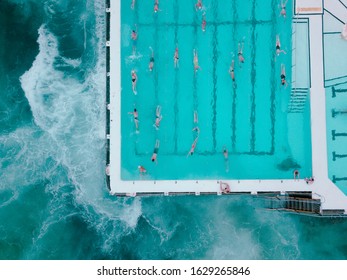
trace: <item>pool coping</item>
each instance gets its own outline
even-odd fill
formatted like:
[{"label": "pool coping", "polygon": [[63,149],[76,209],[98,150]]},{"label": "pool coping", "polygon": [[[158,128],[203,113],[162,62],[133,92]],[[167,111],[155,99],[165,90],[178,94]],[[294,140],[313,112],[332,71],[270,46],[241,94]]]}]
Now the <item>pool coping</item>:
[{"label": "pool coping", "polygon": [[[309,20],[309,28],[310,56],[309,60],[311,88],[310,90],[311,122],[312,172],[315,179],[314,184],[307,184],[303,179],[297,180],[182,180],[148,180],[126,181],[121,180],[121,122],[120,118],[121,106],[121,69],[119,60],[120,54],[120,37],[121,1],[108,0],[106,13],[110,24],[106,45],[109,58],[107,64],[108,97],[106,98],[107,106],[107,174],[106,178],[111,195],[125,195],[130,196],[163,194],[161,195],[192,194],[198,195],[209,194],[225,195],[221,187],[221,183],[229,185],[231,192],[228,194],[259,194],[265,192],[270,192],[284,194],[288,192],[312,192],[312,198],[321,200],[321,211],[333,209],[342,209],[347,212],[347,198],[342,192],[328,177],[325,101],[324,74],[323,31],[323,14],[311,14],[295,15],[295,18],[303,17]],[[292,2],[295,6],[296,1]]]}]

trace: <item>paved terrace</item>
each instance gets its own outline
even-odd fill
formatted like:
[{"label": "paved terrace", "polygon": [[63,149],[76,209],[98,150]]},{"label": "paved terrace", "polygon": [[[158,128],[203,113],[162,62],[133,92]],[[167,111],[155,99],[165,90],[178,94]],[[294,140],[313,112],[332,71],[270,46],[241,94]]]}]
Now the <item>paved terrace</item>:
[{"label": "paved terrace", "polygon": [[[312,165],[315,182],[308,186],[304,180],[233,180],[222,181],[229,184],[232,193],[246,193],[256,194],[260,192],[279,192],[284,193],[288,191],[311,191],[314,198],[322,199],[322,210],[333,209],[343,209],[347,212],[347,197],[331,181],[328,177],[327,148],[326,135],[325,92],[323,74],[323,35],[322,24],[323,2],[319,0],[296,0],[294,4],[299,17],[308,18],[310,31],[311,73],[311,113]],[[110,56],[110,149],[110,170],[109,168],[111,194],[120,194],[136,195],[136,193],[162,193],[166,195],[174,193],[194,193],[198,195],[204,193],[211,193],[220,194],[220,180],[181,180],[173,181],[169,180],[151,181],[121,181],[121,156],[121,124],[120,120],[121,104],[120,100],[121,96],[120,51],[120,1],[113,0],[109,12],[111,13]],[[341,17],[347,16],[340,13],[340,0],[329,0],[328,8],[330,12]]]}]

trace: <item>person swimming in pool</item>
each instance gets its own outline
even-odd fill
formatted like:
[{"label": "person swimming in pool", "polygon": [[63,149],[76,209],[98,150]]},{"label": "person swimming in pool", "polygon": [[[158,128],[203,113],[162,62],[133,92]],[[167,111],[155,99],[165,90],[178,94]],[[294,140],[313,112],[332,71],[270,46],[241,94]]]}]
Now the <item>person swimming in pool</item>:
[{"label": "person swimming in pool", "polygon": [[179,67],[179,50],[177,46],[176,45],[174,56],[174,67],[177,68]]},{"label": "person swimming in pool", "polygon": [[160,123],[162,119],[161,110],[161,106],[158,105],[156,109],[156,114],[154,126],[157,130],[159,129]]},{"label": "person swimming in pool", "polygon": [[283,64],[281,64],[281,77],[280,75],[281,81],[281,85],[283,85],[287,86],[286,75],[285,69],[285,65]]},{"label": "person swimming in pool", "polygon": [[194,112],[194,123],[198,123],[198,114],[196,110]]},{"label": "person swimming in pool", "polygon": [[198,61],[198,55],[196,50],[194,48],[193,52],[193,56],[195,57],[193,59],[194,69],[195,74],[199,68],[200,70],[200,67]]},{"label": "person swimming in pool", "polygon": [[160,11],[159,8],[159,0],[155,0],[154,5],[154,13],[158,13],[156,12]]},{"label": "person swimming in pool", "polygon": [[234,67],[234,60],[232,60],[229,70],[229,73],[233,82],[235,82],[235,78]]},{"label": "person swimming in pool", "polygon": [[156,162],[157,164],[157,157],[159,149],[160,142],[158,141],[160,140],[156,140],[156,141],[153,153],[151,159],[152,162]]},{"label": "person swimming in pool", "polygon": [[198,137],[200,132],[200,130],[198,126],[198,115],[197,111],[194,111],[194,124],[196,124],[196,126],[192,129],[193,133],[195,130],[196,134],[196,137]]},{"label": "person swimming in pool", "polygon": [[137,30],[137,26],[135,23],[135,29],[133,29],[131,34],[131,38],[133,41],[133,54],[137,53],[136,52],[136,47],[138,35]]},{"label": "person swimming in pool", "polygon": [[223,155],[225,160],[228,160],[228,151],[224,145],[223,150]]},{"label": "person swimming in pool", "polygon": [[138,112],[136,108],[135,107],[133,112],[131,112],[127,113],[133,115],[134,122],[135,124],[136,132],[139,133],[139,123],[138,116]]},{"label": "person swimming in pool", "polygon": [[136,95],[137,93],[136,89],[137,81],[137,75],[135,70],[133,70],[131,71],[132,83],[132,89],[134,94]]},{"label": "person swimming in pool", "polygon": [[279,35],[276,35],[276,53],[279,57],[280,52],[281,53],[287,54],[286,53],[284,50],[281,50],[281,46],[280,42]]},{"label": "person swimming in pool", "polygon": [[152,71],[154,66],[154,52],[152,48],[153,47],[149,47],[151,51],[151,55],[149,63],[149,71]]},{"label": "person swimming in pool", "polygon": [[300,178],[300,174],[298,170],[294,170],[293,174],[294,180],[299,180]]},{"label": "person swimming in pool", "polygon": [[197,0],[197,3],[195,5],[195,9],[197,10],[201,10],[203,6],[202,1],[203,0]]},{"label": "person swimming in pool", "polygon": [[244,63],[245,59],[243,55],[243,53],[244,43],[242,42],[243,43],[238,43],[238,57],[240,65],[241,67],[241,63]]},{"label": "person swimming in pool", "polygon": [[283,16],[285,19],[286,15],[286,5],[288,1],[289,0],[281,0],[281,4],[280,9],[281,7],[280,16]]},{"label": "person swimming in pool", "polygon": [[201,27],[203,32],[207,31],[206,30],[206,23],[207,25],[206,20],[205,13],[203,13],[202,18],[202,22]]},{"label": "person swimming in pool", "polygon": [[131,7],[131,9],[134,9],[135,8],[136,0],[132,0]]},{"label": "person swimming in pool", "polygon": [[140,173],[140,175],[142,175],[146,173],[147,171],[143,166],[139,165],[138,168],[138,169]]},{"label": "person swimming in pool", "polygon": [[229,170],[229,164],[228,151],[226,147],[224,145],[223,149],[223,153],[225,165],[225,171],[228,172]]},{"label": "person swimming in pool", "polygon": [[193,143],[190,150],[187,155],[188,156],[186,157],[191,156],[193,155],[198,141],[198,137],[197,136]]}]

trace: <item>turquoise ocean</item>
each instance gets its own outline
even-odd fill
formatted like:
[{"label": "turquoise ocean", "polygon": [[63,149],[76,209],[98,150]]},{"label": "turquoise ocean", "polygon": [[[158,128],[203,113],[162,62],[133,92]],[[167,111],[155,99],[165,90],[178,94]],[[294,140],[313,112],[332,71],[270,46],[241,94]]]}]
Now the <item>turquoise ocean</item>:
[{"label": "turquoise ocean", "polygon": [[105,178],[105,37],[105,5],[103,0],[0,0],[0,259],[347,259],[347,220],[338,218],[321,218],[269,211],[263,208],[261,200],[250,196],[216,197],[150,197],[122,198],[112,197],[108,194]]}]

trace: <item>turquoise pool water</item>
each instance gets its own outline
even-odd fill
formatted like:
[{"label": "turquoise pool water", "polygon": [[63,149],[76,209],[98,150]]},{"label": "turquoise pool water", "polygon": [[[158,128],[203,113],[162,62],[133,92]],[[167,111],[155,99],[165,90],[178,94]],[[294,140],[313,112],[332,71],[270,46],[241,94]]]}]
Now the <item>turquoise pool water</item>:
[{"label": "turquoise pool water", "polygon": [[[143,165],[149,173],[141,179],[210,179],[214,178],[251,179],[292,178],[293,169],[299,168],[303,176],[311,176],[311,158],[309,116],[309,106],[308,101],[302,112],[293,114],[288,111],[291,94],[291,35],[291,0],[287,5],[288,18],[284,19],[279,15],[278,1],[265,1],[261,0],[203,1],[204,6],[203,11],[195,11],[195,1],[177,0],[161,0],[159,13],[154,13],[151,1],[138,1],[134,10],[122,1],[121,16],[121,67],[122,75],[121,112],[122,180],[139,180],[138,165]],[[162,109],[162,119],[159,130],[154,129],[155,111],[159,104]],[[197,126],[201,129],[194,155],[186,157],[197,134],[192,129]],[[134,68],[138,72],[137,95],[132,93],[131,72]],[[160,145],[157,164],[150,162],[156,139],[160,140]],[[281,64],[285,64],[288,87],[281,86],[280,74]],[[134,117],[127,112],[132,112],[135,107],[139,114],[139,133],[135,133]],[[244,44],[243,53],[246,63],[238,65],[238,43]],[[275,55],[276,35],[280,35],[281,47],[287,54]],[[138,33],[135,56],[130,31],[135,28],[136,23]],[[193,49],[197,50],[200,69],[194,74],[193,61]],[[176,44],[179,49],[179,68],[175,70],[173,59]],[[154,50],[155,63],[153,71],[149,71],[148,66],[151,54],[150,47]],[[235,62],[235,85],[228,71],[233,58]],[[202,31],[201,24],[204,12],[207,21],[206,32]],[[223,147],[228,148],[229,160],[225,161],[223,155]],[[198,112],[198,123],[194,123],[194,111]]]}]

